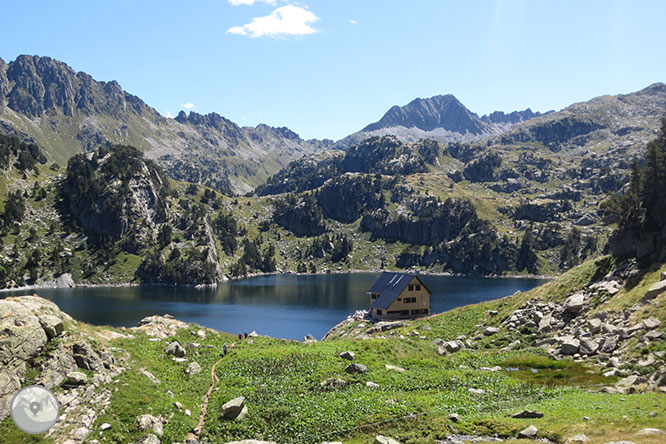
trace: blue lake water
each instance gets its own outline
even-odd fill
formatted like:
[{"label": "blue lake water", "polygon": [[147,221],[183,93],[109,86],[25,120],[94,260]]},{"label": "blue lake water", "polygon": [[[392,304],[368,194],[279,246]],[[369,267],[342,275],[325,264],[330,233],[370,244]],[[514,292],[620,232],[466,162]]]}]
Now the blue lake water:
[{"label": "blue lake water", "polygon": [[[320,339],[332,327],[356,310],[367,309],[369,302],[366,292],[378,277],[379,273],[351,273],[315,275],[270,275],[226,282],[213,289],[158,287],[48,289],[4,293],[1,297],[36,293],[55,302],[61,309],[75,318],[95,325],[134,326],[145,316],[167,313],[180,320],[235,334],[240,332],[256,330],[259,334],[290,339],[301,339],[308,333]],[[460,306],[499,298],[540,285],[547,281],[530,278],[494,278],[435,276],[424,275],[420,278],[432,292],[431,301],[432,314],[439,313]]]}]

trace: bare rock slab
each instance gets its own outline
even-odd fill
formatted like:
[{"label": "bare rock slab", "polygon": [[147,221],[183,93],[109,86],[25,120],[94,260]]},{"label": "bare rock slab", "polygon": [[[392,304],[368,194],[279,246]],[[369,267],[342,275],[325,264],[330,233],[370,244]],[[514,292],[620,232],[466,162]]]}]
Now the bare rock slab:
[{"label": "bare rock slab", "polygon": [[396,441],[396,440],[389,437],[386,437],[382,435],[377,435],[375,438],[374,444],[400,444],[400,442]]},{"label": "bare rock slab", "polygon": [[538,432],[538,429],[533,425],[531,425],[526,428],[520,431],[518,435],[518,438],[526,438],[530,439],[536,437]]},{"label": "bare rock slab", "polygon": [[650,286],[642,299],[643,302],[648,301],[655,298],[660,294],[666,291],[666,280],[662,280]]}]

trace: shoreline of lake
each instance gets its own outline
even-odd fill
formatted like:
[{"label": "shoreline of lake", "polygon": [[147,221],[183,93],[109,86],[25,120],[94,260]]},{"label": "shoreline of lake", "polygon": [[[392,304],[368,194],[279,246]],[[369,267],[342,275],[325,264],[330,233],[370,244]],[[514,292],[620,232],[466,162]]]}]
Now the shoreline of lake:
[{"label": "shoreline of lake", "polygon": [[[367,309],[369,302],[367,291],[377,279],[378,274],[363,270],[355,273],[349,272],[306,274],[284,273],[250,277],[246,279],[221,281],[216,287],[201,288],[178,286],[139,285],[135,283],[116,285],[81,285],[69,288],[45,288],[13,289],[0,294],[0,299],[35,294],[52,301],[76,318],[91,324],[132,327],[148,316],[167,313],[184,322],[193,323],[229,333],[256,330],[259,334],[279,338],[300,340],[309,333],[318,338],[322,337],[334,326],[358,310]],[[549,281],[541,279],[502,279],[424,274],[422,278],[431,292],[431,313],[435,314],[460,306],[467,305],[527,291]]]},{"label": "shoreline of lake", "polygon": [[246,279],[264,276],[283,275],[302,276],[318,276],[336,274],[351,274],[374,273],[390,272],[401,273],[411,273],[427,276],[465,277],[484,278],[511,279],[530,279],[553,280],[558,276],[529,274],[489,275],[479,275],[459,273],[426,271],[375,269],[351,269],[349,270],[331,270],[311,273],[309,272],[302,273],[289,271],[279,271],[267,273],[248,273],[247,275],[239,277],[231,277],[225,276],[225,279],[215,284],[177,284],[155,283],[126,282],[112,283],[77,283],[67,286],[58,286],[53,283],[56,281],[48,281],[43,283],[10,288],[0,288],[0,293],[27,291],[80,288],[121,288],[144,287],[184,288],[203,289],[212,289],[218,287],[221,283]]}]

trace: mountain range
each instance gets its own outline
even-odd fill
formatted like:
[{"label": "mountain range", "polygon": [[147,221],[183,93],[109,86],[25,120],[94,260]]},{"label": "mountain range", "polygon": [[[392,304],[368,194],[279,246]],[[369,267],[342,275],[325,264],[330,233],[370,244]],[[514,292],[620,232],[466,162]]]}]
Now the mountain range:
[{"label": "mountain range", "polygon": [[1,213],[0,284],[11,287],[71,272],[75,282],[100,283],[137,282],[172,283],[214,283],[225,277],[257,272],[344,269],[418,268],[437,271],[480,274],[530,273],[556,274],[602,251],[610,232],[602,205],[610,193],[623,194],[634,162],[643,162],[646,146],[659,134],[659,121],[666,108],[666,85],[659,82],[631,94],[598,97],[555,112],[495,112],[479,118],[451,94],[416,100],[402,107],[392,107],[380,120],[339,141],[304,140],[287,128],[241,127],[218,114],[181,113],[167,119],[137,97],[125,92],[117,82],[101,82],[48,57],[21,56],[9,64],[0,61],[0,191],[5,205]]},{"label": "mountain range", "polygon": [[566,108],[559,112],[538,113],[529,109],[507,113],[499,111],[479,117],[450,94],[415,100],[404,106],[392,106],[380,120],[336,142],[329,140],[304,140],[288,128],[277,128],[262,124],[242,127],[216,113],[203,114],[182,111],[173,119],[164,117],[138,97],[123,90],[116,81],[97,81],[84,72],[77,72],[64,63],[47,57],[22,55],[8,64],[0,58],[0,131],[38,143],[45,151],[49,160],[64,165],[73,154],[88,151],[105,142],[134,145],[157,162],[175,179],[208,185],[226,193],[246,193],[263,183],[292,160],[327,149],[347,149],[372,136],[393,135],[404,142],[413,142],[423,138],[430,138],[444,143],[486,140],[496,142],[539,140],[557,144],[582,135],[601,134],[603,138],[635,140],[647,126],[653,128],[655,110],[662,106],[663,84],[656,84],[635,94],[602,97]]},{"label": "mountain range", "polygon": [[188,115],[182,112],[174,119],[165,118],[138,97],[124,91],[116,81],[105,82],[97,81],[84,72],[77,72],[62,62],[46,57],[22,55],[8,64],[0,59],[0,130],[35,142],[45,149],[50,160],[64,165],[73,154],[86,151],[106,142],[134,145],[159,162],[174,179],[206,184],[225,192],[247,192],[292,160],[326,147],[329,142],[316,140],[306,141],[288,129],[259,125],[255,127],[242,127],[214,113],[203,115],[193,112]]}]

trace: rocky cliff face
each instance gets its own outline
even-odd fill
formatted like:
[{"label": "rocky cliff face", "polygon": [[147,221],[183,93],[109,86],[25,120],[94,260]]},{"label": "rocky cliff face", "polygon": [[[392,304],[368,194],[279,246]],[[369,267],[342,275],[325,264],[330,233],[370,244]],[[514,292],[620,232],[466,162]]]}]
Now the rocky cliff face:
[{"label": "rocky cliff face", "polygon": [[[139,231],[140,236],[147,241],[151,239],[158,223],[166,220],[166,205],[165,198],[168,186],[160,171],[153,164],[143,161],[128,147],[118,147],[109,152],[97,152],[87,155],[80,155],[70,163],[62,191],[64,200],[69,210],[87,233],[98,235],[110,235],[117,239],[126,234],[130,229]],[[124,163],[120,163],[125,159],[129,159]]]},{"label": "rocky cliff face", "polygon": [[531,119],[543,115],[542,113],[538,112],[534,112],[528,107],[525,111],[516,111],[508,113],[508,114],[501,111],[496,111],[487,115],[482,116],[481,120],[488,123],[501,124],[507,124],[514,125]]},{"label": "rocky cliff face", "polygon": [[22,55],[8,64],[0,61],[0,128],[6,133],[22,135],[37,141],[51,159],[64,165],[73,154],[93,149],[103,143],[130,144],[144,151],[148,157],[155,159],[176,179],[204,183],[227,193],[249,191],[291,160],[326,147],[330,142],[306,141],[287,128],[274,128],[264,125],[243,128],[215,113],[205,115],[181,112],[175,119],[167,119],[137,97],[124,91],[116,81],[100,82],[83,72],[77,72],[62,62],[46,57]]}]

